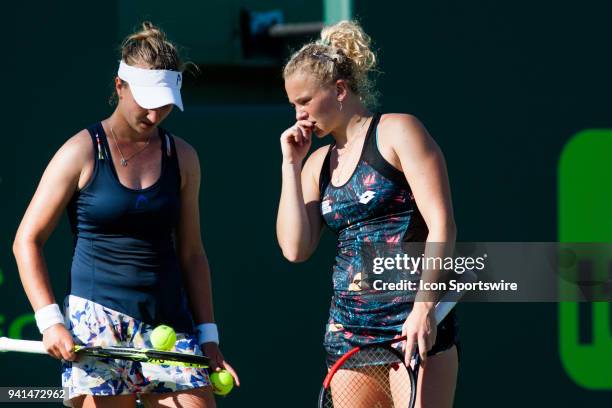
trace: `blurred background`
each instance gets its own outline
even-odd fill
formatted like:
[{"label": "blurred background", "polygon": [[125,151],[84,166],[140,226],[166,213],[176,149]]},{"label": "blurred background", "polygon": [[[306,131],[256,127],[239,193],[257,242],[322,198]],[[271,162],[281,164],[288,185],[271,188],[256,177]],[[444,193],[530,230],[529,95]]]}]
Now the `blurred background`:
[{"label": "blurred background", "polygon": [[[175,110],[164,125],[191,143],[200,155],[203,176],[201,196],[202,233],[213,272],[215,310],[224,354],[239,372],[243,385],[218,403],[220,407],[255,405],[314,407],[325,369],[322,336],[331,294],[331,268],[335,251],[334,236],[327,231],[316,254],[305,264],[291,264],[284,260],[275,239],[275,214],[280,191],[280,133],[292,123],[295,114],[285,98],[281,70],[290,50],[313,37],[320,24],[352,15],[373,38],[380,62],[381,112],[409,112],[419,117],[444,151],[449,170],[459,241],[611,241],[612,229],[610,181],[612,133],[612,50],[609,26],[612,4],[595,0],[498,2],[481,0],[421,2],[393,1],[220,0],[164,2],[157,0],[66,2],[12,2],[4,5],[2,65],[3,91],[0,160],[0,226],[0,335],[38,340],[30,307],[20,284],[11,248],[16,229],[48,161],[65,140],[83,128],[110,115],[109,99],[118,63],[120,42],[144,20],[151,20],[183,47],[183,57],[200,67],[199,75],[185,75],[184,92],[185,112]],[[461,362],[455,407],[575,406],[592,407],[609,406],[612,396],[612,315],[608,304],[587,305],[540,303],[460,304]],[[0,386],[60,386],[59,363],[44,356],[1,354]],[[63,298],[67,287],[72,238],[65,218],[44,248],[57,299]]]}]

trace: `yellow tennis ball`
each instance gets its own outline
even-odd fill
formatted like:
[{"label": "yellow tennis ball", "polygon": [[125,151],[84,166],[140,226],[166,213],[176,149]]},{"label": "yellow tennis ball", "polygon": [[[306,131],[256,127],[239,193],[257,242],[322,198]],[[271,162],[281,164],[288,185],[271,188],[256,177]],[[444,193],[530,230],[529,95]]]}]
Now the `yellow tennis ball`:
[{"label": "yellow tennis ball", "polygon": [[222,396],[226,395],[232,390],[234,385],[234,381],[232,375],[226,370],[222,370],[217,372],[213,372],[210,376],[210,378],[213,389],[214,394]]},{"label": "yellow tennis ball", "polygon": [[173,349],[175,345],[176,339],[176,334],[174,330],[170,327],[166,325],[160,325],[155,328],[152,332],[150,336],[150,340],[154,348],[158,350],[168,351]]}]

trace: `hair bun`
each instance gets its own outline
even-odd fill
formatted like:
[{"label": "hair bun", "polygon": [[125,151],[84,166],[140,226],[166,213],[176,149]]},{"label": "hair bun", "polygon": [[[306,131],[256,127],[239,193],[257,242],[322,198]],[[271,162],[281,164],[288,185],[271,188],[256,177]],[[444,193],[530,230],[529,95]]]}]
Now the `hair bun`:
[{"label": "hair bun", "polygon": [[126,41],[147,41],[150,39],[162,41],[167,41],[166,36],[164,32],[158,27],[149,21],[144,21],[141,26],[141,30],[134,33],[127,38]]},{"label": "hair bun", "polygon": [[364,74],[376,67],[376,57],[374,53],[371,49],[371,39],[356,22],[345,20],[331,26],[326,27],[322,30],[320,43],[334,47],[343,53],[354,62],[358,71]]},{"label": "hair bun", "polygon": [[179,56],[175,45],[168,40],[164,32],[148,20],[141,24],[141,29],[128,36],[123,42],[121,51],[122,59],[129,65],[142,65],[147,66],[151,69],[165,69],[169,70],[182,71],[183,65]]},{"label": "hair bun", "polygon": [[371,39],[355,21],[342,21],[334,25],[324,28],[321,33],[321,37],[318,41],[306,44],[298,51],[293,54],[283,69],[283,78],[287,79],[296,72],[300,71],[312,76],[321,84],[330,84],[339,79],[345,80],[352,91],[357,94],[363,103],[371,108],[377,104],[378,93],[375,89],[375,81],[370,77],[370,73],[375,70],[377,59],[371,48]]}]

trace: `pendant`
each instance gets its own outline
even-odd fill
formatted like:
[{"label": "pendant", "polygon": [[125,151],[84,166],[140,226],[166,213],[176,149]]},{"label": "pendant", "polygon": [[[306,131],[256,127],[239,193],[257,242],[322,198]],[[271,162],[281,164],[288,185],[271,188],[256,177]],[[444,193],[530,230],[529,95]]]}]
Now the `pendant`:
[{"label": "pendant", "polygon": [[121,161],[121,165],[124,167],[126,167],[128,163],[126,162],[128,161],[122,158]]}]

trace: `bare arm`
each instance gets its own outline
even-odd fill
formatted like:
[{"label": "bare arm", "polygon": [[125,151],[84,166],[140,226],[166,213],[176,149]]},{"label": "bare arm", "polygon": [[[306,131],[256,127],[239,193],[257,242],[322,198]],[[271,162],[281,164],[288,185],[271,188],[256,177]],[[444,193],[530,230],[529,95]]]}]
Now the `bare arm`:
[{"label": "bare arm", "polygon": [[[414,116],[395,114],[388,119],[387,132],[390,142],[413,193],[418,207],[428,227],[428,233],[427,242],[431,244],[426,246],[426,256],[450,256],[456,237],[456,228],[453,213],[450,189],[445,160],[439,147],[421,123]],[[423,280],[438,281],[445,278],[437,271],[424,271]],[[433,307],[435,302],[418,302],[419,306]]]},{"label": "bare arm", "polygon": [[411,187],[418,207],[429,229],[428,242],[445,242],[454,241],[456,232],[447,169],[443,155],[439,147],[420,122],[415,117],[408,115],[401,115],[396,124],[398,131],[393,133],[393,145],[407,180]]},{"label": "bare arm", "polygon": [[[199,198],[201,175],[199,159],[195,150],[180,138],[175,138],[181,173],[181,201],[180,218],[176,233],[177,241],[177,249],[180,265],[183,273],[190,306],[196,325],[204,323],[214,323],[214,317],[210,268],[201,238],[200,229]],[[234,369],[225,360],[216,343],[203,343],[202,347],[204,352],[211,360],[212,368],[226,368],[233,376],[238,386],[240,381]]]},{"label": "bare arm", "polygon": [[320,200],[320,195],[318,183],[318,175],[328,147],[326,146],[315,151],[308,159],[302,168],[301,163],[296,163],[284,161],[282,167],[282,187],[276,224],[277,238],[285,258],[293,262],[300,262],[309,258],[316,248],[320,239],[323,226],[321,219],[319,206]]},{"label": "bare arm", "polygon": [[[59,150],[52,159],[45,171],[17,231],[13,246],[13,251],[16,259],[21,281],[32,307],[36,311],[45,306],[56,302],[53,294],[43,253],[43,248],[47,240],[59,221],[61,215],[70,199],[78,187],[80,178],[87,169],[87,157],[91,157],[92,153],[91,142],[88,133],[84,131],[69,139]],[[57,357],[71,358],[65,350],[61,349],[58,353],[49,352]],[[50,347],[45,338],[45,345]],[[45,330],[45,334],[51,329]]]},{"label": "bare arm", "polygon": [[210,271],[208,261],[201,238],[200,229],[199,198],[201,176],[199,160],[194,149],[182,140],[175,137],[181,171],[181,198],[180,221],[176,232],[178,253],[179,259],[185,279],[191,308],[196,324],[214,322]]},{"label": "bare arm", "polygon": [[[414,116],[399,114],[386,115],[385,138],[392,149],[391,161],[400,165],[411,188],[417,205],[428,227],[428,234],[424,257],[443,257],[451,255],[456,237],[456,228],[453,214],[449,182],[444,158],[440,149],[420,122]],[[413,309],[403,327],[403,334],[408,337],[406,358],[410,359],[413,353],[414,347],[418,344],[422,362],[427,359],[426,353],[433,346],[436,335],[436,325],[433,312],[438,294],[431,294],[418,292]],[[424,270],[421,279],[427,282],[447,280],[444,271],[432,270]]]}]

